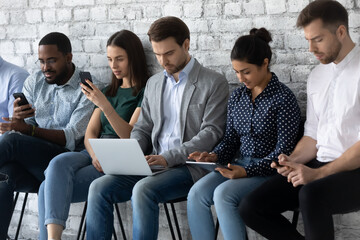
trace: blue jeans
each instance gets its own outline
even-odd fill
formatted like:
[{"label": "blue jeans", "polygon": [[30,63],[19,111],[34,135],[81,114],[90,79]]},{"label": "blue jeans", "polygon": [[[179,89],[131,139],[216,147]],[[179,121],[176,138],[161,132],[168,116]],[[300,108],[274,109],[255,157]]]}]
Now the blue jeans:
[{"label": "blue jeans", "polygon": [[74,202],[79,202],[86,201],[90,184],[95,179],[103,175],[104,174],[97,171],[92,164],[92,160],[87,151],[85,150],[81,152],[69,152],[61,154],[52,159],[48,167],[45,172],[45,179],[42,183],[39,190],[39,198],[38,202],[39,214],[40,239],[47,240],[47,224],[58,224],[66,227],[66,222],[69,212],[70,204]]},{"label": "blue jeans", "polygon": [[111,239],[113,224],[113,203],[122,202],[132,199],[133,217],[133,239],[157,239],[158,231],[159,203],[186,196],[193,183],[191,175],[186,166],[181,166],[153,176],[144,177],[140,176],[116,176],[106,175],[94,181],[90,187],[88,201],[88,208],[86,224],[87,224],[87,235],[88,239]]},{"label": "blue jeans", "polygon": [[[270,177],[256,177],[232,179],[225,178],[218,172],[214,171],[200,179],[191,189],[188,196],[187,207],[188,220],[193,240],[202,239],[215,239],[215,228],[211,210],[211,205],[214,205],[223,235],[225,240],[236,239],[246,239],[246,228],[244,223],[239,214],[238,207],[243,197],[259,186]],[[256,162],[262,159],[252,158],[241,158],[236,161],[235,165],[245,166],[252,162]]]},{"label": "blue jeans", "polygon": [[37,188],[44,177],[43,173],[51,159],[61,153],[68,151],[68,150],[60,146],[41,139],[29,136],[16,132],[7,132],[0,137],[0,172],[3,173],[0,182],[0,204],[1,208],[0,215],[0,239],[5,239],[6,237],[11,218],[12,209],[13,193],[15,191],[32,191]]}]

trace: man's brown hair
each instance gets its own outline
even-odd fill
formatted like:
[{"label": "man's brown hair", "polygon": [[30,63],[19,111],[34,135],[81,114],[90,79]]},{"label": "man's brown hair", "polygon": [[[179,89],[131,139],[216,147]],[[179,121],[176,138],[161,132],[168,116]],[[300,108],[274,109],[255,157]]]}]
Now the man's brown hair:
[{"label": "man's brown hair", "polygon": [[168,16],[169,17],[164,17],[157,20],[151,25],[149,30],[148,32],[149,40],[151,41],[158,42],[164,40],[169,37],[174,37],[178,45],[182,46],[182,45],[186,39],[190,39],[190,33],[188,28],[186,24],[180,19],[176,17]]},{"label": "man's brown hair", "polygon": [[313,20],[321,19],[325,27],[334,33],[340,25],[344,25],[348,32],[348,15],[347,11],[339,2],[331,0],[315,0],[309,4],[301,11],[296,23],[297,27],[305,27],[310,24]]}]

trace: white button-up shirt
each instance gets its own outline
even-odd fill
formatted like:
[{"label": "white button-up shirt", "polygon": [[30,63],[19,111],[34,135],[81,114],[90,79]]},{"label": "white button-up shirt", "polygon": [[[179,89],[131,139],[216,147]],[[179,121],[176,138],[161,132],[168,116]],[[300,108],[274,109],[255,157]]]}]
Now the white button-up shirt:
[{"label": "white button-up shirt", "polygon": [[360,48],[356,45],[352,50],[340,63],[321,64],[314,69],[310,75],[308,80],[307,91],[308,96],[307,105],[307,119],[305,125],[305,135],[317,140],[317,160],[324,162],[329,162],[335,160],[360,139]]},{"label": "white button-up shirt", "polygon": [[162,102],[162,106],[163,126],[159,135],[158,141],[159,145],[159,154],[181,145],[181,134],[179,125],[180,111],[184,89],[190,72],[193,67],[195,59],[191,57],[191,59],[181,72],[179,74],[179,80],[180,81],[176,82],[173,76],[169,74],[164,70],[165,80],[163,91]]}]

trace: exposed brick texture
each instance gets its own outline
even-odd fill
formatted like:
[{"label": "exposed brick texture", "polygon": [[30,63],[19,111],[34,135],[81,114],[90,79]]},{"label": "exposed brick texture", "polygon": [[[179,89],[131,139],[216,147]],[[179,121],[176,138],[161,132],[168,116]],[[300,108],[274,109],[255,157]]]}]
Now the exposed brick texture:
[{"label": "exposed brick texture", "polygon": [[[266,27],[271,31],[274,40],[271,44],[274,53],[271,69],[276,72],[280,79],[294,91],[304,114],[306,103],[306,83],[308,74],[318,62],[309,51],[302,30],[295,28],[296,19],[299,12],[311,0],[121,0],[0,0],[0,55],[5,59],[21,66],[32,72],[39,67],[34,64],[37,59],[37,44],[44,35],[53,31],[59,31],[68,35],[73,45],[73,58],[76,65],[92,72],[100,81],[109,82],[110,70],[107,65],[106,52],[105,48],[107,39],[111,34],[124,28],[136,32],[145,46],[149,67],[152,73],[161,70],[152,52],[146,33],[151,23],[161,16],[172,15],[182,18],[189,26],[191,33],[190,53],[203,64],[225,75],[232,87],[238,83],[230,63],[230,51],[237,37],[247,33],[253,27]],[[356,213],[335,216],[336,239],[360,239],[360,214]],[[38,232],[37,217],[37,194],[31,194],[20,235],[24,239],[37,239]],[[354,41],[358,43],[360,39],[360,0],[339,0],[348,9],[350,22],[350,33]],[[72,205],[63,239],[75,239],[83,204],[79,203]],[[184,239],[191,239],[186,216],[186,203],[176,204],[180,224]],[[128,238],[131,239],[132,225],[131,203],[120,203],[120,207]],[[159,239],[167,239],[171,238],[163,209],[161,205]],[[14,236],[16,223],[20,208],[17,205],[10,229],[10,235]],[[250,239],[264,239],[253,232],[249,231]],[[301,219],[298,228],[302,229]],[[118,223],[115,228],[119,231]],[[286,214],[291,218],[291,213]]]}]

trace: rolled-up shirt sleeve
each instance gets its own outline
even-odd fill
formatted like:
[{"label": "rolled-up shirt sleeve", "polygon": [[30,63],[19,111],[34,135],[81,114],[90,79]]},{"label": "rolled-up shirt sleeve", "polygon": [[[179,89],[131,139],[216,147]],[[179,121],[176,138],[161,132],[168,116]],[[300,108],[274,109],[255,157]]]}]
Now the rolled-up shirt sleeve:
[{"label": "rolled-up shirt sleeve", "polygon": [[88,122],[91,116],[94,107],[93,103],[86,98],[83,94],[80,99],[79,103],[73,112],[72,113],[69,122],[63,130],[66,138],[66,143],[65,147],[70,150],[74,150],[78,144],[80,144],[83,140],[84,134],[86,130]]}]

